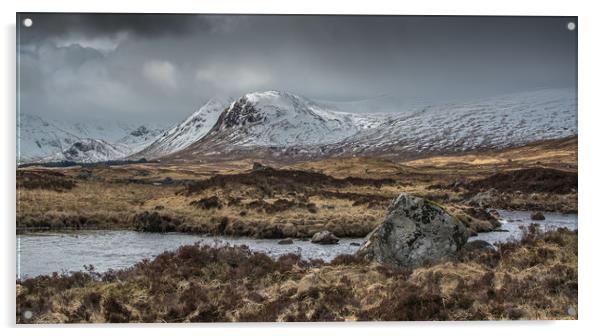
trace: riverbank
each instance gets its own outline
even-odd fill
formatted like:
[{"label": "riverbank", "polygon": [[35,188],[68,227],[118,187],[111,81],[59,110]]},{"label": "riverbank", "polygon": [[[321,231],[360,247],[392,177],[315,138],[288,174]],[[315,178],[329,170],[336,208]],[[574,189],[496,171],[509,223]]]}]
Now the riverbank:
[{"label": "riverbank", "polygon": [[348,255],[339,256],[329,263],[317,260],[306,261],[293,254],[284,255],[275,260],[264,254],[239,247],[184,246],[173,252],[166,252],[149,261],[143,261],[128,269],[102,273],[92,270],[65,275],[42,276],[17,282],[17,323],[158,322],[275,321],[403,320],[544,319],[577,319],[577,232],[562,229],[554,232],[539,233],[532,227],[521,241],[497,245],[499,249],[464,250],[453,260],[414,269],[395,270]]},{"label": "riverbank", "polygon": [[[260,239],[248,237],[214,236],[175,232],[167,233],[153,233],[128,230],[76,230],[56,231],[52,230],[42,232],[21,234],[17,234],[18,250],[17,279],[27,278],[42,275],[49,275],[59,270],[68,272],[84,270],[83,266],[92,264],[98,272],[104,272],[110,269],[121,269],[129,267],[144,259],[150,259],[167,250],[174,250],[181,246],[197,243],[201,245],[218,246],[229,244],[233,246],[247,245],[251,251],[265,253],[272,258],[291,253],[299,254],[304,260],[321,259],[328,262],[342,254],[355,254],[365,238],[340,238],[338,244],[325,245],[312,243],[309,239],[298,238],[292,239]],[[480,233],[468,240],[484,240],[492,244],[518,240],[522,237],[522,229],[532,223],[529,212],[496,210],[502,224],[500,229],[490,232]],[[563,228],[574,230],[578,228],[576,215],[544,212],[545,219],[537,222],[538,228],[545,232]]]}]

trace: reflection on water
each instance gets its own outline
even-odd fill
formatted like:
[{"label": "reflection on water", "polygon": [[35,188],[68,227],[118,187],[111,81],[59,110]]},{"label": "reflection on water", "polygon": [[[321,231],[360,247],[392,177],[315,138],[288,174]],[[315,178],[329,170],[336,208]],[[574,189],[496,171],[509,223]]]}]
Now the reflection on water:
[{"label": "reflection on water", "polygon": [[28,277],[56,272],[83,270],[83,266],[91,264],[100,272],[110,269],[116,269],[128,267],[146,258],[151,259],[162,252],[198,242],[203,245],[225,244],[238,245],[247,245],[251,250],[263,252],[274,257],[289,253],[296,253],[307,259],[321,259],[328,261],[341,254],[352,254],[358,249],[350,243],[361,243],[364,239],[341,239],[337,245],[321,245],[295,239],[291,245],[279,245],[277,239],[261,239],[226,237],[211,237],[182,233],[148,233],[129,231],[98,230],[73,232],[24,234],[17,236],[18,259],[17,268],[17,277]]},{"label": "reflection on water", "polygon": [[[144,259],[150,259],[167,250],[173,250],[180,246],[198,242],[204,245],[220,244],[247,245],[251,250],[263,252],[274,257],[289,253],[296,253],[307,259],[311,258],[329,261],[338,255],[355,253],[359,247],[350,243],[361,243],[364,239],[341,239],[338,245],[320,245],[297,239],[290,245],[279,245],[278,240],[224,237],[217,238],[183,233],[169,233],[165,234],[124,231],[101,230],[97,231],[64,232],[23,234],[17,235],[17,277],[25,278],[45,274],[84,270],[83,266],[92,264],[98,272],[128,267]],[[504,218],[501,229],[509,231],[483,233],[469,240],[482,239],[493,243],[521,238],[520,226],[528,226],[531,221],[529,212],[499,210],[500,215]],[[538,222],[543,230],[548,230],[563,227],[577,230],[577,215],[567,215],[551,213],[545,213],[546,220]]]}]

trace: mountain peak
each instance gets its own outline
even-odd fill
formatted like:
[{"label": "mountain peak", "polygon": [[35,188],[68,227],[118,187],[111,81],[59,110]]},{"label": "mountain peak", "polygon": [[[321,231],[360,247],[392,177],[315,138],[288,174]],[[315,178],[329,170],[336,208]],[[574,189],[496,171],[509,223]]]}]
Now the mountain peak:
[{"label": "mountain peak", "polygon": [[185,159],[196,159],[205,155],[246,155],[244,153],[274,153],[275,157],[303,156],[314,157],[337,155],[361,155],[365,153],[384,155],[413,155],[429,153],[452,153],[483,148],[496,148],[522,144],[537,140],[566,137],[576,133],[576,103],[574,94],[561,90],[528,92],[461,103],[449,103],[418,107],[406,110],[402,105],[396,113],[379,114],[368,108],[362,113],[351,112],[340,106],[316,102],[289,92],[270,90],[246,93],[230,103],[214,104],[212,99],[198,111],[151,146],[158,150],[149,154],[143,153],[139,157],[155,158],[175,153],[167,158]]},{"label": "mountain peak", "polygon": [[252,92],[244,94],[225,109],[211,131],[206,137],[208,140],[226,145],[283,147],[301,145],[316,145],[344,139],[358,132],[363,127],[352,115],[342,112],[336,112],[308,99],[288,92],[273,90],[268,91]]}]

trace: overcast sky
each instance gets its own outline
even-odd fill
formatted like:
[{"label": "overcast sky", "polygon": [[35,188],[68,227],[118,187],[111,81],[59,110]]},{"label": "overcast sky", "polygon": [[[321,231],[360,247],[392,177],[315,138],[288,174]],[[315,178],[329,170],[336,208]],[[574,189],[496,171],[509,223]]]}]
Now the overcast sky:
[{"label": "overcast sky", "polygon": [[[274,89],[288,91],[319,100],[349,101],[389,94],[407,100],[433,101],[476,98],[541,88],[576,87],[577,33],[566,28],[569,22],[576,22],[576,18],[545,17],[398,17],[321,16],[177,15],[53,14],[18,14],[21,111],[56,119],[91,117],[97,118],[140,119],[147,121],[180,121],[213,96],[238,96],[246,92]],[[27,29],[19,23],[26,17],[33,19],[33,25]]]}]

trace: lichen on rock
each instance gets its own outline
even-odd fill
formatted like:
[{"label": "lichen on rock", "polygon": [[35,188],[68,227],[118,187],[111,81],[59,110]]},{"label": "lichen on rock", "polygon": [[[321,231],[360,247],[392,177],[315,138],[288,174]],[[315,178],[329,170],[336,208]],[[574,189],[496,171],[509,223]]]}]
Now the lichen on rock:
[{"label": "lichen on rock", "polygon": [[371,260],[397,267],[412,267],[419,266],[427,262],[433,262],[452,256],[466,243],[468,236],[467,231],[463,223],[442,207],[431,201],[402,192],[391,204],[383,222],[368,235],[365,243],[360,248],[357,254]]}]

